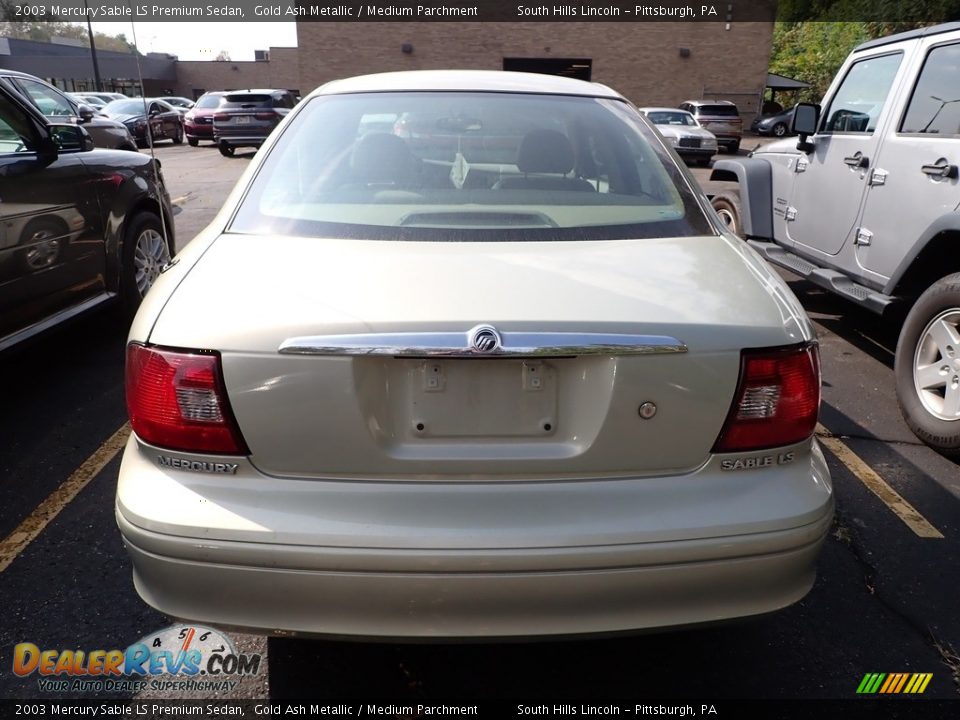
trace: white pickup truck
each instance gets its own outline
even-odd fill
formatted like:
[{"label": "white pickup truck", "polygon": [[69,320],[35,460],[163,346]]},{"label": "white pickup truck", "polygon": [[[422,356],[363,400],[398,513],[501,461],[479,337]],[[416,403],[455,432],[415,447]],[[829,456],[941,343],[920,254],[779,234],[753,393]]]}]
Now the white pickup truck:
[{"label": "white pickup truck", "polygon": [[745,158],[716,161],[711,180],[738,182],[737,190],[716,194],[711,201],[723,219],[768,261],[880,314],[908,308],[896,350],[895,369],[897,395],[905,421],[919,438],[948,457],[960,458],[960,179],[960,23],[949,23],[866,42],[850,53],[820,105],[801,104],[795,111],[794,128],[801,138],[773,142]]}]

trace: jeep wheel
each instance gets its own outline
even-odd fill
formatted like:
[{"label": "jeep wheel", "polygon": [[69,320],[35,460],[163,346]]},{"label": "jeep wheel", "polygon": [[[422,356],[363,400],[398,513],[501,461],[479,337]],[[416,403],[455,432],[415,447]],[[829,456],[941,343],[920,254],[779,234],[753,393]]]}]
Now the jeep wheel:
[{"label": "jeep wheel", "polygon": [[895,362],[896,391],[902,414],[908,426],[921,440],[945,456],[960,460],[960,272],[940,279],[924,292],[907,315],[897,346]]},{"label": "jeep wheel", "polygon": [[743,237],[740,199],[738,193],[725,191],[717,194],[711,200],[712,205],[728,230],[739,237]]}]

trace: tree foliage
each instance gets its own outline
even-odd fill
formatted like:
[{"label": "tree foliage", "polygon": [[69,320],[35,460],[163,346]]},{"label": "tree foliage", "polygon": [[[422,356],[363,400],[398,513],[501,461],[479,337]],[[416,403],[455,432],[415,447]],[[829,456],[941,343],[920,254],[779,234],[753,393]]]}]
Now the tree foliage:
[{"label": "tree foliage", "polygon": [[812,87],[794,94],[794,101],[820,101],[837,71],[851,50],[861,43],[871,39],[951,20],[960,20],[960,0],[912,0],[908,3],[901,0],[781,0],[778,6],[778,21],[775,26],[770,67],[772,72],[810,83]]},{"label": "tree foliage", "polygon": [[[89,47],[89,39],[88,30],[81,26],[62,21],[57,16],[49,14],[41,15],[16,15],[16,0],[0,0],[0,37],[6,37],[48,42],[53,38],[65,38],[81,42],[85,47]],[[116,36],[110,36],[97,31],[94,35],[94,41],[98,50],[111,50],[123,52],[136,52],[135,46],[121,33]]]}]

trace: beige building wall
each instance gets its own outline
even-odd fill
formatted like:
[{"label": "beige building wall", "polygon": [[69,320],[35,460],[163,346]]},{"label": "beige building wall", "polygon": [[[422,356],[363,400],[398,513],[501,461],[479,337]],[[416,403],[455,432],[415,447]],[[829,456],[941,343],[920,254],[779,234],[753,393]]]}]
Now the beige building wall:
[{"label": "beige building wall", "polygon": [[[502,69],[503,57],[552,58],[591,58],[592,80],[609,85],[638,105],[675,105],[687,99],[716,98],[736,101],[747,124],[756,112],[766,81],[773,31],[773,22],[733,22],[728,30],[723,22],[579,23],[332,23],[306,22],[297,24],[299,54],[300,88],[304,95],[326,81],[353,75],[389,71],[445,68]],[[404,42],[413,45],[413,53],[405,54],[401,49]],[[681,56],[680,48],[689,49],[689,56]]]},{"label": "beige building wall", "polygon": [[174,94],[192,98],[200,89],[205,91],[262,88],[300,90],[298,55],[298,48],[290,48],[274,47],[269,50],[269,61],[180,61],[176,63],[177,82]]}]

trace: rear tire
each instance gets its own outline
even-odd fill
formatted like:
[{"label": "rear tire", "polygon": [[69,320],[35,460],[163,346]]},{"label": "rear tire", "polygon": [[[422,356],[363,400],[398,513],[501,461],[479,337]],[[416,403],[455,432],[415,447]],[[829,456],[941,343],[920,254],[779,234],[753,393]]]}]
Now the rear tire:
[{"label": "rear tire", "polygon": [[235,149],[224,141],[221,141],[218,145],[219,153],[225,157],[233,157],[235,153]]},{"label": "rear tire", "polygon": [[918,438],[941,454],[952,459],[960,459],[960,272],[937,280],[923,293],[908,313],[899,337],[895,359],[895,374],[897,397],[904,420]]},{"label": "rear tire", "polygon": [[121,260],[121,295],[124,315],[132,319],[146,294],[160,275],[160,271],[169,263],[172,256],[172,250],[163,235],[163,228],[160,218],[153,212],[140,212],[131,219],[124,236],[123,254]]},{"label": "rear tire", "polygon": [[728,191],[724,191],[714,196],[711,200],[712,205],[728,230],[739,237],[744,238],[743,231],[741,205],[739,193]]}]

